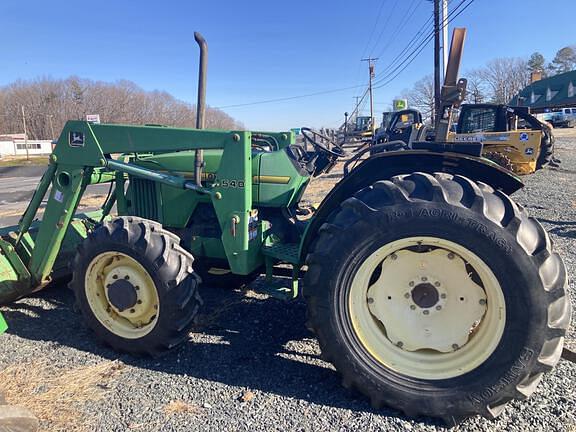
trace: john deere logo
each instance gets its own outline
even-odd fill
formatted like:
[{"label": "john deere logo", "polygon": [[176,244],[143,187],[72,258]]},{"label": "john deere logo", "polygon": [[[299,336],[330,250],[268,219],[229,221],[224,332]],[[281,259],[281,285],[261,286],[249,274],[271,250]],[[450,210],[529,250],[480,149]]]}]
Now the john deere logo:
[{"label": "john deere logo", "polygon": [[395,111],[398,111],[403,110],[407,108],[407,100],[405,99],[397,99],[393,101],[393,106]]}]

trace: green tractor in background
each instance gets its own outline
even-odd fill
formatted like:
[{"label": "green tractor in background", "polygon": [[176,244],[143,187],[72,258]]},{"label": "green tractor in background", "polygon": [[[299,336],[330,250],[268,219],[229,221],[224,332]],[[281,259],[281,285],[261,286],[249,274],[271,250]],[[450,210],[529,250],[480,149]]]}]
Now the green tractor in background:
[{"label": "green tractor in background", "polygon": [[[542,226],[508,196],[523,185],[509,172],[480,157],[454,152],[451,143],[427,143],[427,149],[373,154],[345,175],[308,219],[302,220],[301,197],[312,179],[330,171],[344,154],[340,146],[308,129],[300,130],[313,149],[296,144],[293,132],[252,132],[104,124],[69,120],[60,135],[47,170],[18,226],[4,228],[0,233],[1,265],[0,302],[8,303],[37,290],[55,278],[72,273],[71,287],[86,322],[100,340],[125,353],[158,355],[185,342],[202,305],[199,284],[239,286],[264,273],[269,282],[280,266],[292,268],[292,284],[282,290],[287,297],[298,296],[301,271],[310,327],[316,333],[323,355],[343,377],[343,384],[368,396],[374,406],[389,405],[411,416],[428,415],[454,421],[478,414],[494,419],[509,400],[528,398],[542,377],[559,360],[570,315],[566,270]],[[111,183],[111,191],[100,211],[75,216],[80,199],[90,184]],[[203,126],[205,54],[201,58],[198,128]],[[48,201],[41,221],[34,220],[45,195]],[[206,43],[196,34],[204,54]]]}]

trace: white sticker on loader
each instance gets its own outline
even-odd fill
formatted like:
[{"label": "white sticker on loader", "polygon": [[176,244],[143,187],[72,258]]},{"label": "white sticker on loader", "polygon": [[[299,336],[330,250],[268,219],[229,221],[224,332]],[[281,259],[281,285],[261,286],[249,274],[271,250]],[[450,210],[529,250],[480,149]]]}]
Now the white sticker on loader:
[{"label": "white sticker on loader", "polygon": [[529,140],[529,136],[528,133],[522,132],[524,133],[521,133],[519,137],[520,141],[527,141]]},{"label": "white sticker on loader", "polygon": [[54,195],[54,199],[59,202],[62,203],[63,201],[63,192],[59,190],[56,190]]}]

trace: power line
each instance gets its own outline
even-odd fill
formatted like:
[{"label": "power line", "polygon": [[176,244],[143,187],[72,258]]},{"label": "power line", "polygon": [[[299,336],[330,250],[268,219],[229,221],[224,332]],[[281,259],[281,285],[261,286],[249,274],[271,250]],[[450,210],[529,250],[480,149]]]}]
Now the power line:
[{"label": "power line", "polygon": [[[385,22],[373,47],[369,52],[372,53],[378,44],[382,37],[382,36],[387,28],[388,24],[390,21],[392,15],[393,14],[389,13]],[[396,7],[398,3],[398,0],[395,0],[395,2],[392,7],[391,10],[396,10]]]},{"label": "power line", "polygon": [[[394,79],[410,65],[424,49],[433,38],[434,37],[434,33],[433,29],[421,43],[420,46],[415,48],[408,56],[386,75],[377,79],[375,88],[380,88],[388,84]],[[451,23],[456,18],[468,8],[475,0],[462,0],[448,16],[447,24]],[[461,6],[468,1],[467,5]]]},{"label": "power line", "polygon": [[[378,79],[374,84],[381,84],[372,88],[380,88],[386,85],[390,82],[409,66],[422,51],[434,36],[433,30],[421,43],[421,45],[412,51],[408,56],[386,75]],[[365,85],[355,85],[346,87],[299,95],[287,97],[264,100],[238,104],[235,104],[213,107],[217,109],[223,109],[241,107],[279,102],[292,100],[316,96],[365,87]],[[470,6],[475,0],[462,0],[459,4],[448,16],[448,23],[450,23]],[[456,13],[456,12],[466,1],[469,2]],[[392,79],[387,79],[393,75]],[[394,74],[397,70],[399,72]],[[382,83],[385,79],[387,81]]]},{"label": "power line", "polygon": [[378,56],[382,56],[387,49],[397,38],[401,34],[400,29],[412,18],[418,7],[418,2],[415,0],[413,0],[407,9],[406,12],[395,29],[395,30],[391,32],[391,37],[385,45]]},{"label": "power line", "polygon": [[376,30],[383,8],[383,7],[386,2],[386,0],[381,0],[380,6],[378,10],[375,22],[365,47],[364,48],[361,57],[364,57],[368,48],[371,45],[372,39]]},{"label": "power line", "polygon": [[272,99],[257,101],[247,103],[235,104],[215,107],[213,107],[217,109],[221,109],[241,107],[262,104],[272,103],[285,101],[315,96],[338,92],[365,87],[365,85],[356,85],[347,87],[329,90],[294,96]]},{"label": "power line", "polygon": [[432,13],[428,18],[422,25],[416,33],[404,48],[404,49],[395,56],[391,61],[389,65],[381,71],[381,74],[385,74],[396,62],[398,60],[415,45],[422,35],[424,31],[427,26],[431,25],[433,17]]}]

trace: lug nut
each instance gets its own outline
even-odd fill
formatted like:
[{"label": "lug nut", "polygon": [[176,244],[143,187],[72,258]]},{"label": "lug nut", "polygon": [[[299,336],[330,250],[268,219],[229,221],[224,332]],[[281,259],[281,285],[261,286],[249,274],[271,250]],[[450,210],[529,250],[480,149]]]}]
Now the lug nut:
[{"label": "lug nut", "polygon": [[422,282],[423,281],[427,281],[428,279],[428,278],[424,276],[425,277],[421,277]]},{"label": "lug nut", "polygon": [[429,315],[430,311],[429,313],[429,310],[424,310],[423,313],[425,315]]},{"label": "lug nut", "polygon": [[125,280],[129,280],[129,275],[125,275],[124,278]]},{"label": "lug nut", "polygon": [[443,299],[444,299],[448,296],[444,293],[442,293],[440,297]]},{"label": "lug nut", "polygon": [[133,287],[136,289],[134,290],[138,290],[141,288],[138,286]]},{"label": "lug nut", "polygon": [[118,275],[115,274],[111,277],[114,279],[118,279]]},{"label": "lug nut", "polygon": [[440,282],[438,282],[438,281],[433,284],[437,287],[439,287],[441,285]]},{"label": "lug nut", "polygon": [[368,298],[367,300],[368,304],[370,304],[374,303],[374,299],[372,298]]},{"label": "lug nut", "polygon": [[479,302],[480,305],[486,305],[487,301],[486,303],[486,299],[480,299]]},{"label": "lug nut", "polygon": [[415,310],[416,308],[416,306],[415,305],[411,305],[410,308],[411,310]]},{"label": "lug nut", "polygon": [[142,300],[137,300],[137,304],[142,304]]},{"label": "lug nut", "polygon": [[402,341],[398,341],[396,345],[401,348],[403,346],[403,342]]},{"label": "lug nut", "polygon": [[135,309],[131,309],[130,312],[131,313],[135,313]]},{"label": "lug nut", "polygon": [[448,256],[447,254],[448,259],[454,259],[455,255],[456,254],[450,252],[449,254],[448,252]]},{"label": "lug nut", "polygon": [[453,343],[452,348],[455,350],[459,349],[459,345],[458,344],[454,344]]},{"label": "lug nut", "polygon": [[410,298],[410,293],[405,293],[404,297],[406,298]]},{"label": "lug nut", "polygon": [[395,254],[391,254],[390,257],[390,259],[395,260],[397,259],[397,255]]},{"label": "lug nut", "polygon": [[436,310],[441,310],[442,308],[442,306],[441,305],[437,305],[436,308]]}]

